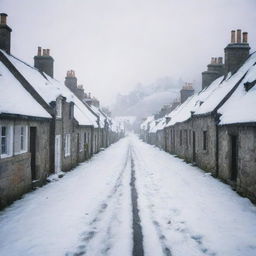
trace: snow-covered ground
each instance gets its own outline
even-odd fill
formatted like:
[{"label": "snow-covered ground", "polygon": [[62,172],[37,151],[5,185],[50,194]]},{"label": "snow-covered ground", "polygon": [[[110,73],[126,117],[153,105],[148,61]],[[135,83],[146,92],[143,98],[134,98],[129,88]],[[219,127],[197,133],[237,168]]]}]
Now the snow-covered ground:
[{"label": "snow-covered ground", "polygon": [[136,179],[135,183],[138,196],[139,215],[142,229],[144,253],[149,256],[161,255],[186,256],[202,255],[239,256],[256,256],[256,208],[246,199],[239,196],[228,186],[220,182],[201,170],[185,163],[183,161],[138,140],[134,135],[130,135],[97,155],[91,160],[83,164],[57,181],[49,184],[25,196],[0,214],[0,255],[6,256],[19,255],[45,255],[88,255],[92,256],[103,255],[132,255],[133,239],[133,223],[131,191],[131,172],[134,171]]}]

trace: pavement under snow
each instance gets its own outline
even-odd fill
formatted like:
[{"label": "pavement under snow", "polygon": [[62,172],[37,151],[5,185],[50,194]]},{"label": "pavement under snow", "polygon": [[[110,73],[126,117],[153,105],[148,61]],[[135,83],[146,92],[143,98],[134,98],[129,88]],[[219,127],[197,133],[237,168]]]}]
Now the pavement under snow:
[{"label": "pavement under snow", "polygon": [[87,255],[91,256],[104,255],[118,256],[139,255],[157,256],[161,255],[186,256],[208,255],[213,256],[256,256],[256,207],[252,205],[248,199],[242,198],[238,195],[227,185],[223,184],[206,173],[152,146],[146,144],[137,139],[134,135],[130,135],[95,156],[89,161],[82,164],[74,170],[68,173],[62,178],[26,195],[22,198],[0,213],[0,255],[7,256],[25,255],[30,256],[53,256],[64,255],[68,256]]}]

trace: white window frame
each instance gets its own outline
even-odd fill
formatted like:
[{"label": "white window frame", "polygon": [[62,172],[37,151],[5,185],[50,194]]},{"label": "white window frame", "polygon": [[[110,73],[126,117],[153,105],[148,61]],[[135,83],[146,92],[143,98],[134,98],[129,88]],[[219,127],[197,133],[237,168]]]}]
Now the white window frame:
[{"label": "white window frame", "polygon": [[56,102],[56,118],[62,118],[62,100],[61,99],[57,99]]},{"label": "white window frame", "polygon": [[[0,125],[0,156],[1,158],[5,158],[13,156],[13,125]],[[7,151],[6,153],[2,153],[2,127],[6,127],[6,145]]]},{"label": "white window frame", "polygon": [[[28,126],[26,125],[18,125],[14,127],[14,154],[16,155],[20,154],[25,153],[28,151]],[[23,137],[23,150],[21,147],[22,143],[21,141]],[[23,128],[23,136],[21,132]]]},{"label": "white window frame", "polygon": [[65,155],[64,153],[65,157],[70,156],[71,150],[71,138],[70,134],[66,134],[65,137],[65,145],[64,150],[65,148]]}]

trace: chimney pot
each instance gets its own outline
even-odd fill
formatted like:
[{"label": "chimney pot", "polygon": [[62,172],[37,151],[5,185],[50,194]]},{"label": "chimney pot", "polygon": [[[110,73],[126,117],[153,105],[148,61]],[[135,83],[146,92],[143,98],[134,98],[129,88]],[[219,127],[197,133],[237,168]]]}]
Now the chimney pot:
[{"label": "chimney pot", "polygon": [[237,31],[237,43],[241,43],[241,31],[239,28]]},{"label": "chimney pot", "polygon": [[247,32],[243,32],[243,43],[248,43],[248,33]]},{"label": "chimney pot", "polygon": [[223,58],[222,57],[218,57],[218,64],[223,64]]},{"label": "chimney pot", "polygon": [[211,60],[211,64],[214,64],[214,57],[212,57]]},{"label": "chimney pot", "polygon": [[0,24],[2,25],[6,25],[7,23],[7,16],[9,16],[5,13],[0,13]]},{"label": "chimney pot", "polygon": [[42,54],[42,49],[39,45],[38,50],[37,56],[41,56]]},{"label": "chimney pot", "polygon": [[50,49],[46,49],[47,56],[50,56]]},{"label": "chimney pot", "polygon": [[236,34],[235,30],[232,30],[231,33],[231,43],[235,43],[235,32]]}]

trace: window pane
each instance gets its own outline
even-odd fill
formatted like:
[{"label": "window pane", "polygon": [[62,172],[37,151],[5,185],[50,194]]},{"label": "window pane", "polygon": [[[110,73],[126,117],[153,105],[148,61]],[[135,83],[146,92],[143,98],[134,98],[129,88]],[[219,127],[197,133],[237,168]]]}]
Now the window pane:
[{"label": "window pane", "polygon": [[24,127],[23,126],[21,127],[20,136],[21,150],[24,150]]},{"label": "window pane", "polygon": [[2,128],[1,126],[1,154],[7,154],[7,135],[6,137],[7,133],[7,127],[3,126]]},{"label": "window pane", "polygon": [[1,129],[1,136],[6,136],[6,127],[3,126]]},{"label": "window pane", "polygon": [[1,140],[1,153],[3,154],[7,154],[7,144],[6,137],[2,137]]}]

